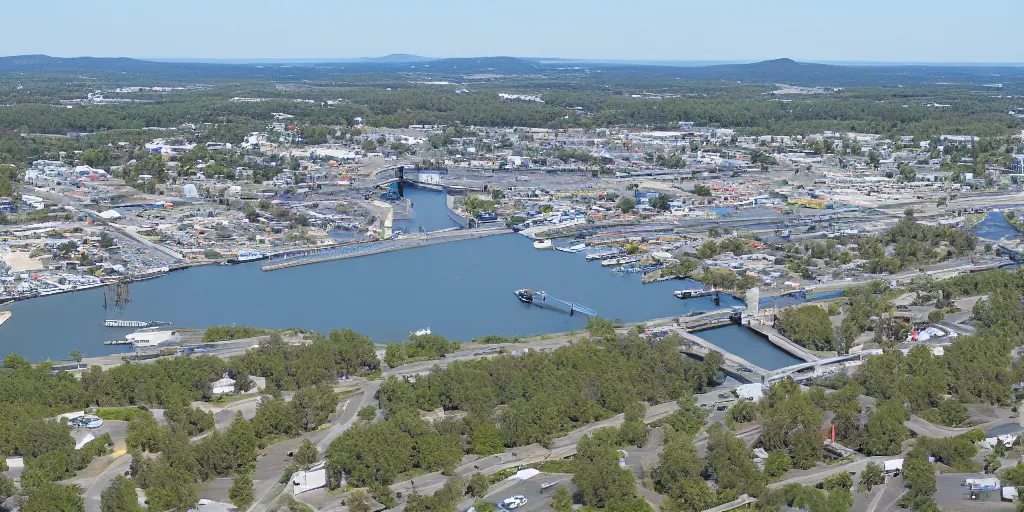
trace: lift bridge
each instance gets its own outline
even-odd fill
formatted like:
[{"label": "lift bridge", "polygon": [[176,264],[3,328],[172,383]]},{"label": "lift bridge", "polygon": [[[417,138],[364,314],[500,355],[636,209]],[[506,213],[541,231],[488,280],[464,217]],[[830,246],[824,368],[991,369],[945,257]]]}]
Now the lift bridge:
[{"label": "lift bridge", "polygon": [[[599,314],[592,309],[582,305],[554,297],[543,291],[528,291],[530,299],[528,303],[538,307],[561,312],[567,312],[571,317],[576,313],[580,313],[591,317],[595,317]],[[519,300],[523,301],[522,296]]]}]

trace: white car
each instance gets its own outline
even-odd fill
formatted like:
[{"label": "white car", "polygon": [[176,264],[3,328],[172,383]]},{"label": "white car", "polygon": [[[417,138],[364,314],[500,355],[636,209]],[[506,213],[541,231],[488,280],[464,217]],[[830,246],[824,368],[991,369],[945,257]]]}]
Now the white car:
[{"label": "white car", "polygon": [[526,497],[522,495],[518,495],[507,498],[501,503],[505,508],[510,509],[515,509],[526,504],[528,501]]}]

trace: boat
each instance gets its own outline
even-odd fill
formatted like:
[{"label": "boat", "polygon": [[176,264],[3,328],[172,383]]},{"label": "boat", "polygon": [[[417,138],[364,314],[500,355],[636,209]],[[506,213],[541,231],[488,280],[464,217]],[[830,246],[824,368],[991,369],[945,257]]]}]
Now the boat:
[{"label": "boat", "polygon": [[642,258],[639,256],[624,256],[616,258],[606,259],[601,262],[601,266],[617,266],[640,262]]},{"label": "boat", "polygon": [[552,249],[553,245],[550,239],[543,239],[541,240],[536,240],[533,244],[535,249],[542,250],[547,250]]},{"label": "boat", "polygon": [[586,260],[589,261],[606,259],[615,257],[623,253],[625,251],[623,249],[616,247],[605,249],[595,252],[586,255]]},{"label": "boat", "polygon": [[420,336],[429,335],[431,334],[431,330],[428,326],[428,328],[418,330],[413,333],[414,336]]},{"label": "boat", "polygon": [[556,250],[568,253],[574,254],[580,252],[586,248],[586,243],[581,243],[565,247],[555,247]]},{"label": "boat", "polygon": [[0,311],[0,325],[4,324],[7,320],[9,320],[12,315],[13,314],[9,311]]},{"label": "boat", "polygon": [[611,273],[616,274],[639,273],[643,271],[643,267],[634,264],[631,264],[620,267],[612,268]]},{"label": "boat", "polygon": [[521,302],[529,304],[533,303],[533,293],[532,289],[521,289],[514,292],[516,296]]},{"label": "boat", "polygon": [[717,292],[713,289],[695,289],[677,290],[673,292],[676,297],[682,299],[688,299],[702,297],[711,295]]},{"label": "boat", "polygon": [[120,328],[143,328],[170,325],[170,322],[148,321],[125,320],[113,319],[108,319],[103,322],[103,327]]},{"label": "boat", "polygon": [[159,327],[151,327],[142,329],[127,335],[125,339],[130,342],[134,348],[147,347],[153,347],[174,340],[178,338],[178,331]]},{"label": "boat", "polygon": [[232,264],[237,264],[263,260],[269,257],[267,254],[259,251],[239,251],[236,257],[227,259],[227,263]]}]

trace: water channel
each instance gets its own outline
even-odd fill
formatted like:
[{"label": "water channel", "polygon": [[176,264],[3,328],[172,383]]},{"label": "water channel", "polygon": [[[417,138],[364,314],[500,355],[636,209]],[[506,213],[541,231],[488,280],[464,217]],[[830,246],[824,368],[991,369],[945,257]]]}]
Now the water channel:
[{"label": "water channel", "polygon": [[[0,355],[16,352],[32,360],[64,359],[72,348],[90,356],[129,351],[129,346],[103,346],[102,341],[122,338],[132,329],[110,329],[100,325],[107,318],[173,322],[173,326],[202,328],[214,325],[248,325],[266,328],[302,327],[322,332],[348,327],[381,342],[405,341],[411,331],[426,328],[451,339],[466,340],[485,335],[522,336],[584,329],[587,317],[568,315],[522,304],[512,295],[515,289],[528,287],[590,307],[606,318],[635,322],[717,309],[710,297],[680,301],[671,294],[673,290],[701,286],[695,282],[671,281],[642,285],[638,274],[615,276],[597,262],[586,262],[582,254],[535,250],[527,238],[511,234],[462,241],[263,273],[259,263],[194,268],[130,285],[131,301],[122,313],[111,314],[103,309],[103,291],[96,289],[21,301],[8,306],[14,315],[0,328]],[[409,225],[435,229],[448,221],[442,194],[414,199],[416,212]],[[756,364],[773,366],[763,358],[787,356],[762,339],[748,339],[736,332],[737,344],[715,341]],[[723,294],[720,307],[740,305],[738,300]]]},{"label": "water channel", "polygon": [[995,241],[999,241],[1004,238],[1014,238],[1021,235],[1014,226],[1008,222],[1002,212],[989,212],[984,219],[972,228],[973,232],[979,237]]}]

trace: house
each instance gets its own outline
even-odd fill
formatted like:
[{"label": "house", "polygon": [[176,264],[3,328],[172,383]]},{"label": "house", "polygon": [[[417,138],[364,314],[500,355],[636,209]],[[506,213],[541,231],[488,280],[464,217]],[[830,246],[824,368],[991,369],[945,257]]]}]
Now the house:
[{"label": "house", "polygon": [[234,393],[236,380],[230,378],[227,374],[223,374],[223,378],[211,383],[211,392],[215,395],[219,394]]},{"label": "house", "polygon": [[324,487],[326,486],[327,479],[326,474],[325,461],[319,463],[304,471],[297,471],[292,475],[293,495]]}]

